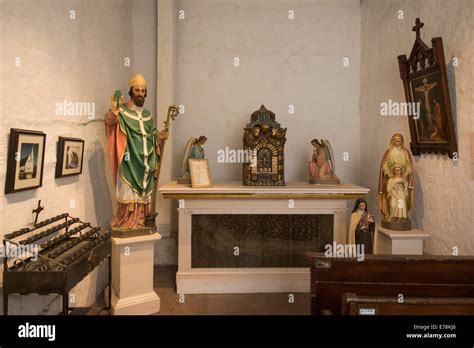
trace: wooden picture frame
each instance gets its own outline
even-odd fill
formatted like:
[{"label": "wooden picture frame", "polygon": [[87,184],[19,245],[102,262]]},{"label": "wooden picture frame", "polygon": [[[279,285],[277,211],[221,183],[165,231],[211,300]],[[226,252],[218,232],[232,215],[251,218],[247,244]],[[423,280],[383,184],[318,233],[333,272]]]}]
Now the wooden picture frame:
[{"label": "wooden picture frame", "polygon": [[457,156],[458,151],[447,77],[442,38],[438,37],[431,39],[432,47],[430,48],[421,40],[420,30],[424,25],[418,17],[412,30],[416,32],[416,39],[409,57],[402,55],[398,56],[400,76],[403,82],[406,100],[409,105],[418,106],[419,114],[414,116],[412,107],[408,117],[411,137],[410,149],[414,156],[418,156],[422,153],[448,154],[450,158]]},{"label": "wooden picture frame", "polygon": [[40,131],[11,128],[9,140],[7,160],[7,169],[5,185],[5,194],[13,193],[37,188],[42,186],[45,148],[46,144],[46,134]]},{"label": "wooden picture frame", "polygon": [[74,175],[78,175],[82,173],[83,162],[84,148],[85,141],[78,138],[60,137],[57,144],[57,160],[56,165],[55,178],[65,177]]},{"label": "wooden picture frame", "polygon": [[207,188],[212,187],[212,185],[209,166],[208,159],[189,159],[189,164],[192,188]]}]

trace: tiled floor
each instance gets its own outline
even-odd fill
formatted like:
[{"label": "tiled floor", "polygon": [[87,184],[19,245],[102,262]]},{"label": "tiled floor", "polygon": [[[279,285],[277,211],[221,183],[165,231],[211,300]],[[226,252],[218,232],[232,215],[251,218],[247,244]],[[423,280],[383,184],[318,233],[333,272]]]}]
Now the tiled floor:
[{"label": "tiled floor", "polygon": [[[155,267],[154,284],[155,290],[160,297],[161,301],[161,311],[156,315],[310,315],[310,293],[271,293],[249,294],[202,294],[179,296],[176,292],[175,278],[177,266],[169,266],[167,267]],[[90,308],[81,310],[77,309],[71,314],[82,315],[108,315],[109,311]],[[99,302],[96,306],[103,306]]]},{"label": "tiled floor", "polygon": [[155,276],[154,278],[155,290],[161,299],[161,310],[159,315],[310,315],[310,293],[293,293],[294,297],[287,293],[240,294],[214,294],[184,295],[184,303],[180,303],[180,296],[176,295],[175,282],[176,266],[169,267],[159,267],[155,268]]}]

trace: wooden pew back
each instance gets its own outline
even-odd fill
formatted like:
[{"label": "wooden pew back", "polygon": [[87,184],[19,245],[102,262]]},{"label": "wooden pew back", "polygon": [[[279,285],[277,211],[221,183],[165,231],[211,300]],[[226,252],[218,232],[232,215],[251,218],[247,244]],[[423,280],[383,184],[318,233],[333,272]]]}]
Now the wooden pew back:
[{"label": "wooden pew back", "polygon": [[360,296],[351,293],[343,295],[341,315],[434,315],[474,315],[474,298],[450,298],[414,297],[404,298],[402,303],[398,298],[388,297]]},{"label": "wooden pew back", "polygon": [[441,297],[474,298],[474,257],[444,256],[365,255],[364,261],[358,261],[354,258],[333,258],[327,257],[322,253],[306,253],[310,262],[311,276],[311,290],[312,314],[317,315],[328,313],[336,315],[341,313],[342,298],[344,293],[353,293],[359,296],[367,296],[390,297],[398,300],[400,293],[404,298],[415,297]]}]

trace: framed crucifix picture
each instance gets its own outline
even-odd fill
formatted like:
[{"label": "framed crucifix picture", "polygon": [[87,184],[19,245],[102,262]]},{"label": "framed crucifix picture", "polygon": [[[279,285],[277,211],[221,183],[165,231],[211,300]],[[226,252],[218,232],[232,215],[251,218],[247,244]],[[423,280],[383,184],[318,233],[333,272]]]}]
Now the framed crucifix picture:
[{"label": "framed crucifix picture", "polygon": [[189,166],[190,170],[191,182],[193,188],[207,188],[212,186],[210,172],[209,168],[208,159],[189,159]]},{"label": "framed crucifix picture", "polygon": [[81,174],[82,172],[83,159],[84,149],[84,140],[75,138],[59,137],[57,148],[57,159],[55,177],[58,178],[68,176]]},{"label": "framed crucifix picture", "polygon": [[420,30],[424,25],[418,17],[412,30],[416,32],[416,39],[409,57],[402,55],[398,56],[400,75],[403,82],[407,104],[412,105],[412,113],[409,117],[409,123],[411,139],[410,148],[413,155],[417,156],[423,153],[435,153],[446,154],[451,158],[457,156],[457,144],[448,85],[442,38],[438,37],[431,40],[432,44],[431,48],[424,43],[420,36]]},{"label": "framed crucifix picture", "polygon": [[11,128],[10,133],[7,163],[7,170],[5,188],[5,194],[37,188],[42,186],[44,159],[46,139],[46,134],[38,131],[17,129]]}]

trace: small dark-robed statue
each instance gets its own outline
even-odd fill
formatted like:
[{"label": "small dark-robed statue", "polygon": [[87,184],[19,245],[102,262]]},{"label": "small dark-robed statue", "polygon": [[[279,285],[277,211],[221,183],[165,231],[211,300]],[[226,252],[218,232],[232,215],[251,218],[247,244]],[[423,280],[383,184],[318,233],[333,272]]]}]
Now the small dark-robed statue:
[{"label": "small dark-robed statue", "polygon": [[356,202],[353,210],[351,215],[349,229],[349,244],[364,245],[364,254],[373,254],[374,240],[375,223],[373,219],[373,215],[369,215],[367,207],[367,203],[364,199],[360,198]]}]

